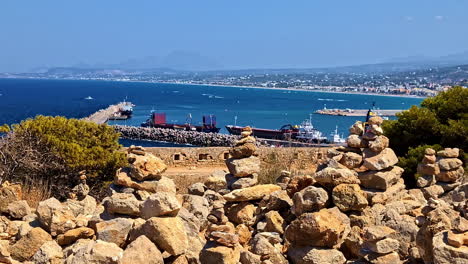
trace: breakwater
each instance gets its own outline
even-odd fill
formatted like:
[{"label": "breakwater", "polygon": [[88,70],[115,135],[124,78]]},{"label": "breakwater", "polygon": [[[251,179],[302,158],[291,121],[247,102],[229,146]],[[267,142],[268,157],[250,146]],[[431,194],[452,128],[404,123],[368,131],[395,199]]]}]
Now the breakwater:
[{"label": "breakwater", "polygon": [[158,128],[140,127],[114,125],[115,130],[120,133],[122,138],[142,140],[149,140],[169,142],[181,144],[189,144],[199,146],[231,146],[235,140],[239,138],[238,136],[215,133],[207,133],[192,131],[188,131]]},{"label": "breakwater", "polygon": [[108,107],[104,109],[102,109],[94,113],[87,117],[83,118],[85,120],[93,122],[99,124],[103,124],[105,123],[118,112],[119,112],[122,107],[127,103],[123,102],[122,102],[117,104],[111,105]]}]

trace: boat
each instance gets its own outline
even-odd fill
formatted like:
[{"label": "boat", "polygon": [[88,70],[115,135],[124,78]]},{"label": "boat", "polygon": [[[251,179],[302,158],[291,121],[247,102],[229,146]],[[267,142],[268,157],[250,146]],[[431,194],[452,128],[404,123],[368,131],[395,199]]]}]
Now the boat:
[{"label": "boat", "polygon": [[87,100],[93,100],[94,98],[90,96],[88,96],[83,99]]},{"label": "boat", "polygon": [[[293,140],[311,143],[318,143],[327,142],[327,138],[323,136],[321,132],[313,127],[311,120],[311,118],[304,120],[301,125],[293,125],[289,124],[285,125],[278,129],[274,129],[252,128],[252,135],[259,138],[281,140]],[[227,125],[226,128],[230,134],[236,135],[240,135],[243,128],[242,126],[232,125]]]},{"label": "boat", "polygon": [[296,139],[300,141],[312,143],[325,143],[328,141],[326,136],[323,136],[322,132],[313,127],[312,122],[312,115],[310,115],[309,119],[304,120],[301,124],[299,128],[299,133],[296,135]]},{"label": "boat", "polygon": [[[252,135],[259,138],[271,139],[284,140],[288,140],[295,137],[299,131],[299,126],[292,126],[291,123],[283,126],[279,129],[268,129],[256,128],[252,128]],[[242,129],[245,127],[233,125],[227,125],[226,128],[230,134],[235,135],[241,135]]]},{"label": "boat", "polygon": [[131,117],[133,114],[133,107],[134,105],[132,103],[124,101],[122,104],[122,105],[119,110],[120,115],[123,116]]},{"label": "boat", "polygon": [[141,124],[142,127],[146,127],[161,128],[178,130],[189,131],[193,131],[209,133],[218,133],[221,129],[216,127],[216,115],[204,115],[202,118],[202,125],[192,125],[192,120],[190,113],[187,118],[186,123],[182,124],[167,123],[166,118],[166,113],[159,113],[153,112],[150,117],[147,121]]},{"label": "boat", "polygon": [[339,135],[338,132],[338,126],[336,126],[336,128],[332,134],[332,143],[337,144],[344,144],[346,141],[346,139]]}]

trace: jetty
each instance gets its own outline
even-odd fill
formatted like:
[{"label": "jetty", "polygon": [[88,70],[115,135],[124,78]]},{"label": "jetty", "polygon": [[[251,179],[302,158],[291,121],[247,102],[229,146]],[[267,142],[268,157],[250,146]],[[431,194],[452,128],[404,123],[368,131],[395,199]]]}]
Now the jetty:
[{"label": "jetty", "polygon": [[[367,109],[320,109],[322,110],[318,110],[314,113],[319,114],[326,115],[343,116],[347,116],[362,117],[367,116],[367,114],[369,110]],[[398,113],[403,112],[401,111],[405,111],[401,109],[396,110],[392,110],[386,109],[387,110],[374,109],[376,110],[371,110],[375,113],[380,116],[394,116]]]},{"label": "jetty", "polygon": [[103,124],[108,122],[109,120],[114,119],[124,106],[128,104],[130,102],[122,102],[115,104],[108,107],[104,109],[102,109],[94,113],[87,117],[83,118],[83,120],[90,121],[99,124]]}]

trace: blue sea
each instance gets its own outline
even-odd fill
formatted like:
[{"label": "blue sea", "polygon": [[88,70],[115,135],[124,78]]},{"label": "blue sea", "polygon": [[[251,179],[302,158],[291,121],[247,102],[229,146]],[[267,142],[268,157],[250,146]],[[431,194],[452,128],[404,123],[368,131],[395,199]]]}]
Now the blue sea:
[{"label": "blue sea", "polygon": [[[6,123],[11,124],[36,115],[59,115],[68,117],[79,118],[87,116],[100,109],[124,100],[125,98],[136,105],[133,118],[125,121],[112,121],[111,124],[122,124],[138,126],[147,119],[152,111],[165,112],[168,121],[184,123],[190,113],[193,124],[201,123],[202,115],[211,114],[216,115],[218,126],[223,127],[220,133],[227,133],[224,126],[229,124],[248,125],[254,127],[275,129],[287,124],[299,124],[312,113],[319,109],[325,108],[335,108],[368,109],[373,104],[382,109],[406,109],[421,102],[422,98],[410,98],[369,95],[280,90],[249,88],[193,85],[104,81],[9,79],[0,79],[0,124]],[[312,124],[326,135],[330,135],[338,125],[338,132],[346,137],[348,127],[358,120],[363,120],[365,117],[353,117],[329,116],[312,114]],[[89,101],[88,97],[94,98]]]}]

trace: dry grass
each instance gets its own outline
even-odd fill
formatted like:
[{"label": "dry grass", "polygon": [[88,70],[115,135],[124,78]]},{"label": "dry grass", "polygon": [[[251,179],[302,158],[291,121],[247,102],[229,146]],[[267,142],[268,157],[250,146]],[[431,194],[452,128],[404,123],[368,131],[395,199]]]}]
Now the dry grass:
[{"label": "dry grass", "polygon": [[28,204],[31,208],[36,209],[39,203],[40,202],[49,198],[52,196],[50,185],[46,182],[40,181],[37,181],[33,182],[27,182],[23,184],[21,184],[22,188],[22,195],[23,199],[27,201]]}]

